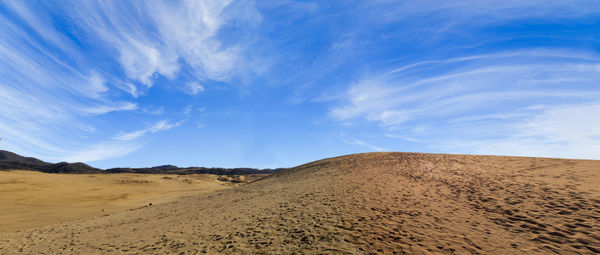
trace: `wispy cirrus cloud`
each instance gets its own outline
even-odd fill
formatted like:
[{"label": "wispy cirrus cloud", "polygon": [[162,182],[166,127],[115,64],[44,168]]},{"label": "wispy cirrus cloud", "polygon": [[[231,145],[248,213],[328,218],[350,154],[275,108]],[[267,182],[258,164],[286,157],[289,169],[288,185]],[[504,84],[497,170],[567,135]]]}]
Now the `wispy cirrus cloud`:
[{"label": "wispy cirrus cloud", "polygon": [[80,150],[76,151],[69,151],[63,154],[64,156],[57,158],[59,161],[74,162],[92,162],[109,158],[114,158],[123,156],[133,152],[141,148],[143,144],[137,143],[109,142],[104,142],[84,147]]},{"label": "wispy cirrus cloud", "polygon": [[[8,1],[0,2],[0,21],[3,25],[0,30],[3,35],[0,45],[0,132],[4,146],[18,152],[48,160],[69,159],[81,161],[93,161],[123,155],[139,149],[141,145],[134,138],[177,127],[183,122],[171,123],[161,120],[151,127],[125,134],[120,131],[137,123],[128,122],[125,126],[109,125],[115,119],[148,112],[149,107],[142,98],[160,76],[173,81],[180,75],[187,79],[225,81],[244,71],[241,41],[221,38],[220,30],[232,23],[256,22],[260,17],[253,9],[251,2],[241,3],[226,1],[183,1],[173,2],[144,2],[92,1],[67,4],[46,2],[36,6],[32,3]],[[190,83],[183,92],[197,94],[205,88],[197,83]],[[151,116],[142,115],[135,118],[125,117],[128,121],[137,119],[138,125],[152,121]],[[161,114],[166,109],[158,108],[152,114]],[[234,15],[241,10],[248,15]],[[115,153],[100,153],[111,150]]]},{"label": "wispy cirrus cloud", "polygon": [[85,113],[96,115],[104,114],[116,111],[128,111],[137,109],[137,104],[128,102],[124,103],[116,103],[116,102],[112,105],[101,105],[84,108],[81,110]]},{"label": "wispy cirrus cloud", "polygon": [[[528,152],[548,152],[538,148],[594,149],[594,132],[586,129],[575,132],[589,135],[568,138],[558,143],[551,137],[562,137],[576,128],[550,119],[568,115],[558,110],[594,112],[598,96],[598,46],[597,28],[600,18],[600,2],[588,0],[561,1],[555,0],[515,1],[470,0],[454,1],[428,0],[418,2],[377,0],[342,4],[319,1],[211,1],[207,0],[145,1],[84,1],[69,3],[56,1],[32,2],[0,0],[0,135],[2,148],[48,160],[59,159],[100,160],[136,151],[150,153],[167,139],[146,139],[161,136],[161,132],[190,124],[207,127],[201,130],[179,128],[168,141],[183,149],[196,148],[189,138],[201,139],[209,145],[234,147],[239,156],[227,158],[216,155],[218,150],[203,151],[207,158],[223,160],[236,159],[238,163],[294,157],[297,162],[318,157],[316,150],[300,151],[303,143],[322,144],[330,153],[351,153],[357,150],[395,150],[463,152],[502,152],[512,150],[508,144],[526,140]],[[118,159],[134,164],[149,162],[147,157],[132,155]],[[260,157],[249,157],[258,145],[269,152]],[[330,132],[341,129],[348,133],[344,138],[329,137]],[[535,127],[556,126],[541,133],[524,132]],[[574,121],[595,125],[581,119],[594,119],[590,114]],[[207,106],[212,111],[202,113],[195,106]],[[93,162],[108,167],[114,161]],[[273,149],[294,144],[291,150]],[[288,136],[288,128],[300,135]],[[190,122],[169,122],[179,118]],[[318,128],[304,123],[320,123]]]},{"label": "wispy cirrus cloud", "polygon": [[476,139],[465,137],[460,141],[456,138],[448,138],[439,147],[443,151],[460,150],[466,153],[481,154],[491,154],[525,156],[538,156],[595,159],[600,158],[600,121],[597,117],[600,112],[600,102],[589,103],[553,106],[540,106],[537,112],[528,116],[528,118],[509,121],[501,126],[505,130],[502,137],[494,136],[490,133],[488,137]]},{"label": "wispy cirrus cloud", "polygon": [[[177,75],[183,65],[189,65],[194,70],[191,74],[201,80],[227,81],[239,73],[241,68],[238,64],[243,63],[242,40],[222,42],[219,31],[230,22],[242,22],[255,23],[261,18],[254,10],[251,3],[226,1],[185,1],[167,2],[157,1],[137,3],[113,2],[89,2],[69,8],[68,12],[77,20],[80,28],[90,34],[94,34],[107,43],[107,48],[116,50],[118,54],[118,62],[123,68],[128,78],[142,83],[147,86],[152,86],[156,74],[172,79]],[[244,9],[245,15],[235,15],[239,9]]]},{"label": "wispy cirrus cloud", "polygon": [[342,139],[343,142],[347,144],[359,146],[364,147],[370,150],[370,151],[374,151],[378,152],[387,151],[387,150],[381,147],[366,143],[366,142],[354,138],[350,140]]},{"label": "wispy cirrus cloud", "polygon": [[[543,104],[554,107],[597,102],[598,93],[590,90],[599,80],[598,71],[599,56],[596,51],[585,47],[577,47],[575,42],[589,41],[586,31],[563,30],[561,25],[573,23],[593,24],[600,14],[598,2],[585,0],[567,3],[563,1],[547,0],[529,2],[515,1],[499,3],[492,1],[430,1],[417,2],[373,1],[361,4],[359,20],[347,20],[331,47],[327,61],[331,69],[336,66],[351,69],[346,62],[337,61],[351,54],[357,59],[364,59],[365,67],[356,68],[359,72],[345,74],[349,79],[341,82],[341,86],[318,91],[318,102],[336,102],[329,107],[329,117],[341,124],[342,129],[356,129],[355,136],[366,142],[401,150],[434,151],[459,152],[446,145],[452,141],[486,141],[460,147],[462,152],[483,151],[490,153],[505,151],[491,146],[484,150],[477,146],[489,142],[491,138],[508,141],[518,133],[526,120],[539,119],[545,112],[532,106]],[[372,60],[371,54],[388,54],[379,62]],[[342,15],[355,16],[357,9],[350,8]],[[360,130],[368,125],[378,126],[367,132]],[[536,141],[541,147],[547,140],[548,136]],[[538,38],[549,38],[544,42]]]},{"label": "wispy cirrus cloud", "polygon": [[167,130],[178,127],[186,120],[184,120],[174,123],[169,123],[168,121],[164,120],[160,121],[153,125],[144,129],[139,130],[120,134],[114,137],[115,140],[126,141],[137,139],[147,134],[154,133]]},{"label": "wispy cirrus cloud", "polygon": [[[355,82],[350,86],[339,105],[330,109],[330,116],[339,122],[357,121],[378,123],[382,133],[389,137],[398,137],[409,142],[426,141],[429,150],[445,148],[448,152],[457,152],[453,148],[470,153],[503,154],[507,153],[525,155],[576,157],[597,157],[593,144],[597,144],[593,127],[598,124],[593,116],[600,97],[600,92],[590,91],[590,87],[600,82],[600,57],[593,53],[551,51],[546,49],[479,56],[460,57],[455,59],[425,61],[399,68]],[[557,143],[556,138],[570,137]],[[528,144],[517,150],[524,142]],[[574,148],[587,148],[582,150]]]},{"label": "wispy cirrus cloud", "polygon": [[[484,27],[513,20],[532,19],[552,19],[559,20],[587,17],[597,15],[600,5],[597,1],[589,0],[576,0],[569,2],[554,0],[521,1],[515,0],[505,1],[501,3],[491,0],[442,1],[438,0],[430,0],[415,2],[403,2],[382,0],[365,2],[363,7],[364,17],[374,23],[386,23],[410,20],[407,25],[408,32],[418,31],[417,37],[424,34],[435,35],[441,33],[454,33],[471,29],[475,27]],[[427,27],[418,27],[421,25],[427,25]]]}]

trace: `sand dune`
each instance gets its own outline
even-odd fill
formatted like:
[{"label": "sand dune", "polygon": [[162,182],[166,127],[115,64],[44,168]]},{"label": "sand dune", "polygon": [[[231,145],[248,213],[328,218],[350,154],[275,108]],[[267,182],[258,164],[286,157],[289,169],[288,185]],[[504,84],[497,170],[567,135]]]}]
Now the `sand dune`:
[{"label": "sand dune", "polygon": [[600,251],[600,161],[533,158],[421,154],[407,153],[370,153],[326,159],[279,172],[259,181],[227,189],[182,198],[166,203],[112,214],[108,216],[85,219],[0,235],[0,253],[50,254],[65,253],[93,254],[98,253],[147,254],[152,253],[194,254],[201,253],[339,253],[428,254],[432,253],[481,254],[592,254]]}]

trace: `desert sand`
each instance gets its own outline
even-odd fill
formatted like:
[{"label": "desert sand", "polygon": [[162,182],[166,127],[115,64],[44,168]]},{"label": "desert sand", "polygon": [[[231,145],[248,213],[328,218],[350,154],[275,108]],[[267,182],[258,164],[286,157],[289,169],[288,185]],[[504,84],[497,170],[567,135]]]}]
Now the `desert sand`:
[{"label": "desert sand", "polygon": [[184,175],[126,174],[53,174],[31,171],[0,171],[0,224],[0,232],[10,232],[83,218],[105,215],[152,204],[158,204],[172,201],[183,195],[192,195],[209,193],[218,190],[232,187],[230,182],[219,181],[216,175]]},{"label": "desert sand", "polygon": [[246,184],[202,194],[189,195],[159,204],[25,230],[0,234],[0,253],[49,254],[146,254],[253,253],[257,254],[332,253],[362,254],[367,253],[398,254],[592,254],[600,251],[600,161],[536,158],[405,153],[368,153],[325,159],[275,173],[263,179]]}]

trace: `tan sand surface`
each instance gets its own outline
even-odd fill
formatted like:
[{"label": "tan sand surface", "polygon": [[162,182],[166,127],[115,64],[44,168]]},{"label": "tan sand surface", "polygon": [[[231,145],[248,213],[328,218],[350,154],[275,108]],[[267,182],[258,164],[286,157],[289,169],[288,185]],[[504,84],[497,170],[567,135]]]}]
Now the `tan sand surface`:
[{"label": "tan sand surface", "polygon": [[183,176],[173,175],[129,174],[50,174],[32,171],[0,171],[0,232],[10,232],[88,217],[105,215],[147,205],[150,203],[157,204],[171,201],[183,195],[202,194],[231,187],[228,183],[217,180],[217,175],[187,175]]},{"label": "tan sand surface", "polygon": [[0,253],[49,254],[201,254],[237,253],[274,254],[313,253],[360,254],[378,253],[388,254],[595,254],[600,248],[600,161],[534,158],[402,153],[368,153],[321,160],[277,173],[255,182],[206,194],[189,196],[155,206],[138,208],[105,216],[52,225],[20,232],[0,234]]}]

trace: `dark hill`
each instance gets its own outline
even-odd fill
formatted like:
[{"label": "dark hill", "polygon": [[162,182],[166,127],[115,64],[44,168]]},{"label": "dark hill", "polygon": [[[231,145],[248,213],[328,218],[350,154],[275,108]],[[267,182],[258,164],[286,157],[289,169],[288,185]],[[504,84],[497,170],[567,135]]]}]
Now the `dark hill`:
[{"label": "dark hill", "polygon": [[24,157],[9,151],[1,150],[0,151],[0,161],[11,161],[29,164],[48,164],[48,163],[32,157]]},{"label": "dark hill", "polygon": [[42,161],[32,157],[24,157],[8,151],[0,150],[0,170],[18,169],[21,170],[30,170],[51,173],[95,174],[100,173],[131,173],[154,174],[204,174],[227,175],[262,174],[272,173],[281,169],[266,169],[244,168],[216,168],[194,167],[181,168],[173,165],[165,165],[146,168],[113,168],[105,170],[92,167],[84,163],[79,162],[75,163],[60,162],[55,164]]},{"label": "dark hill", "polygon": [[50,164],[40,168],[42,172],[51,173],[65,173],[88,174],[92,174],[105,173],[103,170],[92,167],[86,164],[81,162],[71,163],[63,162],[54,164]]},{"label": "dark hill", "polygon": [[266,169],[244,168],[216,168],[196,167],[192,167],[180,168],[175,166],[169,165],[165,166],[161,166],[146,168],[113,168],[105,170],[106,172],[111,173],[131,173],[154,174],[204,174],[227,175],[261,174],[269,174],[282,169]]},{"label": "dark hill", "polygon": [[24,157],[15,153],[3,150],[0,150],[0,170],[18,169],[19,170],[30,170],[51,173],[72,173],[85,174],[104,173],[101,169],[95,168],[81,162],[73,163],[62,162],[54,164],[50,163],[31,157]]}]

